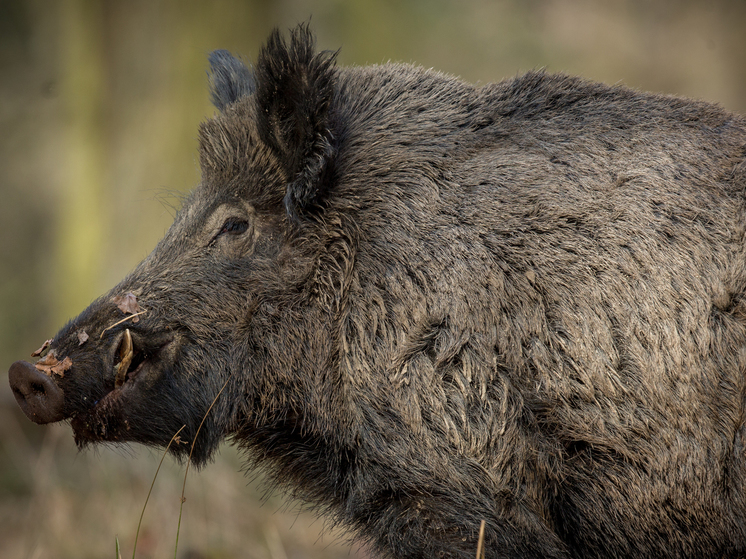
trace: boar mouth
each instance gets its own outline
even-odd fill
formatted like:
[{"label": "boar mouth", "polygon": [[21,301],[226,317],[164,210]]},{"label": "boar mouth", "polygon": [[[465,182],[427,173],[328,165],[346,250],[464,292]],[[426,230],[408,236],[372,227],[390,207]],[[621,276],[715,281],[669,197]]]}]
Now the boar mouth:
[{"label": "boar mouth", "polygon": [[145,342],[143,336],[133,335],[127,328],[122,334],[113,359],[113,374],[104,388],[105,393],[89,408],[72,415],[71,424],[76,441],[80,447],[89,442],[104,441],[125,441],[133,438],[129,432],[131,428],[129,420],[142,397],[157,381],[166,363],[165,354],[174,341],[172,335],[155,341]]},{"label": "boar mouth", "polygon": [[108,394],[125,389],[127,384],[135,383],[143,369],[158,362],[162,362],[164,353],[174,340],[173,336],[164,337],[146,342],[146,337],[137,334],[133,336],[129,329],[125,329],[118,344],[113,362],[114,380],[113,388]]},{"label": "boar mouth", "polygon": [[129,329],[126,329],[121,339],[117,353],[119,357],[119,361],[114,365],[115,377],[115,389],[120,388],[124,383],[134,379],[148,358],[144,351],[135,347],[133,343],[131,334]]}]

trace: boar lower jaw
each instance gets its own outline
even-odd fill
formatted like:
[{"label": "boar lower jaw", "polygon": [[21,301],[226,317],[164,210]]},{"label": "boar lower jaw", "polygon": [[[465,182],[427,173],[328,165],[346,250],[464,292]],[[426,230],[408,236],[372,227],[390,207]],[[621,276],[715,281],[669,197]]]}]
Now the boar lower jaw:
[{"label": "boar lower jaw", "polygon": [[71,422],[77,444],[81,446],[89,442],[104,441],[127,441],[133,438],[127,434],[130,428],[128,417],[131,407],[136,404],[142,391],[162,373],[163,360],[159,358],[165,349],[171,344],[172,340],[167,341],[153,354],[149,355],[133,346],[130,336],[126,335],[119,349],[125,347],[121,354],[122,360],[114,367],[115,377],[114,388],[93,404],[91,408],[75,415]]}]

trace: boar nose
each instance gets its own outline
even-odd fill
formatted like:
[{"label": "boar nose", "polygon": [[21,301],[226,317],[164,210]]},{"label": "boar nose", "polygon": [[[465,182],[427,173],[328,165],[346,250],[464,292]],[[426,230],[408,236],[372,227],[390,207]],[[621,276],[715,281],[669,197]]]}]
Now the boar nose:
[{"label": "boar nose", "polygon": [[39,424],[51,423],[64,419],[63,411],[64,395],[62,391],[50,377],[35,368],[32,364],[25,361],[17,361],[10,366],[9,373],[9,380],[12,391],[21,409],[29,419]]}]

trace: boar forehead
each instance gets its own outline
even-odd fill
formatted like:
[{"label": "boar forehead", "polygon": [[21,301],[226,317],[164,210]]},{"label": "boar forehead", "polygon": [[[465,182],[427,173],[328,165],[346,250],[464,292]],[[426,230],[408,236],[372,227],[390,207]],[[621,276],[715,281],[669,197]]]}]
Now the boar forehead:
[{"label": "boar forehead", "polygon": [[281,209],[285,185],[288,180],[270,149],[259,140],[256,125],[254,101],[253,97],[247,97],[231,106],[224,112],[202,123],[199,134],[200,154],[200,164],[202,172],[202,182],[195,193],[200,199],[207,202],[222,201],[239,198],[249,202],[258,209]]}]

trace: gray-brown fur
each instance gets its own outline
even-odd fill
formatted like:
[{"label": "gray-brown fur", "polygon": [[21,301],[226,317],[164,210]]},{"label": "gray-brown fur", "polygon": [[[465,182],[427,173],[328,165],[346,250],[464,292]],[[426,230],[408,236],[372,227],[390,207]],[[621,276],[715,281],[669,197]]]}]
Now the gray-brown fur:
[{"label": "gray-brown fur", "polygon": [[[25,403],[30,417],[71,418],[78,443],[131,440],[163,446],[183,423],[189,444],[211,401],[228,380],[194,446],[197,462],[205,462],[225,436],[249,450],[249,458],[276,481],[369,540],[382,557],[474,557],[480,521],[486,519],[486,557],[639,557],[735,558],[746,554],[746,459],[744,418],[746,399],[746,120],[714,105],[536,72],[480,88],[409,64],[339,69],[330,53],[315,54],[308,28],[300,27],[286,43],[275,33],[251,72],[226,53],[213,55],[213,101],[222,112],[201,127],[202,180],[155,251],[127,279],[60,331],[51,346],[56,356],[73,360],[49,403]],[[114,389],[114,368],[125,327],[146,359],[121,388]],[[141,321],[102,330],[125,316],[110,300],[131,290],[144,310]],[[13,378],[33,379],[33,366],[19,362],[11,368]],[[83,329],[92,336],[82,345],[76,333]],[[186,443],[174,449],[182,457],[190,451]],[[23,381],[13,387],[24,402]]]}]

